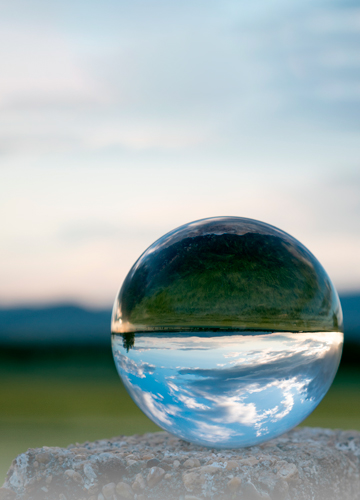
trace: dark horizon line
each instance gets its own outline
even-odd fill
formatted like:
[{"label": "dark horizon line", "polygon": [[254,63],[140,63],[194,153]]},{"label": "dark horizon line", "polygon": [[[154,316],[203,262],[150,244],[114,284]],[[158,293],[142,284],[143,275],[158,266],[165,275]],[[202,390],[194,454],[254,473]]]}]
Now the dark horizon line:
[{"label": "dark horizon line", "polygon": [[[34,303],[19,303],[9,304],[5,305],[0,303],[0,311],[11,310],[36,310],[68,308],[74,308],[81,309],[87,311],[93,312],[111,311],[113,306],[111,303],[109,306],[100,306],[85,304],[79,301],[73,301],[61,300],[59,301],[44,302]],[[355,291],[350,291],[338,292],[340,300],[343,298],[347,298],[360,297],[360,288]]]},{"label": "dark horizon line", "polygon": [[[34,311],[41,310],[62,309],[67,308],[76,309],[80,309],[91,312],[107,312],[112,310],[112,304],[108,306],[98,306],[90,305],[75,301],[61,301],[57,302],[48,302],[30,303],[8,304],[0,304],[0,311],[5,311],[28,310]],[[360,296],[360,290],[359,293]]]}]

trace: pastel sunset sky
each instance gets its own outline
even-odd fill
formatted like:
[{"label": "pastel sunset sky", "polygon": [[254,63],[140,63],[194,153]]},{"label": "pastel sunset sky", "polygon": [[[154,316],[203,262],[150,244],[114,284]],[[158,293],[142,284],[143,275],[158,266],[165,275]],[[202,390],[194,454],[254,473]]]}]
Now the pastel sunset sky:
[{"label": "pastel sunset sky", "polygon": [[221,214],[253,218],[275,225],[301,241],[321,261],[340,293],[360,289],[360,5],[353,0],[255,0],[251,2],[240,0],[115,0],[47,0],[0,0],[0,277],[0,306],[71,301],[98,307],[111,306],[118,289],[132,264],[151,243],[168,231],[190,221]]}]

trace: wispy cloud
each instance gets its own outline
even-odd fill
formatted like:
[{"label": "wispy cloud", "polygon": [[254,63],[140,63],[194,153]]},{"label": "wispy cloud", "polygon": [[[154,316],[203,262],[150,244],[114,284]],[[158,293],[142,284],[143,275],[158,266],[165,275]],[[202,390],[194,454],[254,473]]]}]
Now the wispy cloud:
[{"label": "wispy cloud", "polygon": [[[118,370],[133,397],[145,413],[157,423],[185,438],[191,438],[199,444],[217,443],[221,446],[250,444],[255,437],[274,436],[300,422],[315,407],[325,394],[335,375],[341,353],[342,333],[281,333],[219,336],[203,335],[198,337],[189,335],[136,335],[135,342],[138,348],[125,352],[120,339],[115,339],[113,346]],[[150,362],[156,363],[156,369],[144,370]],[[207,346],[206,350],[199,357],[198,346]],[[180,348],[185,343],[190,349],[185,352]],[[236,348],[237,360],[230,356]],[[150,345],[158,349],[147,349]],[[218,360],[225,361],[219,366]]]},{"label": "wispy cloud", "polygon": [[360,164],[360,30],[360,10],[356,2],[309,2],[277,0],[250,3],[213,0],[184,1],[178,4],[157,0],[150,5],[143,0],[130,2],[107,0],[102,4],[53,0],[45,6],[36,0],[14,0],[3,5],[0,26],[0,111],[1,211],[7,215],[1,237],[2,255],[0,298],[2,302],[73,299],[108,305],[133,262],[157,237],[183,223],[214,215],[240,215],[267,221],[291,233],[312,249],[341,290],[360,287],[358,256],[360,250],[358,182],[354,182]]}]

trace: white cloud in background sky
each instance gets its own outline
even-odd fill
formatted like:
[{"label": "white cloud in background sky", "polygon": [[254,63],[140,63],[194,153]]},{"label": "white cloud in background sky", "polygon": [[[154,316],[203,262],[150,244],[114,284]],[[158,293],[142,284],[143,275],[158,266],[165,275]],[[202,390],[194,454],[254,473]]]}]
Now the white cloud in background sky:
[{"label": "white cloud in background sky", "polygon": [[360,289],[360,7],[356,1],[259,0],[248,2],[231,0],[153,1],[63,1],[14,0],[0,3],[0,202],[2,216],[0,239],[0,305],[71,300],[99,306],[109,306],[132,263],[155,239],[177,226],[195,219],[218,215],[237,215],[263,220],[292,234],[308,247],[321,262],[340,291]]}]

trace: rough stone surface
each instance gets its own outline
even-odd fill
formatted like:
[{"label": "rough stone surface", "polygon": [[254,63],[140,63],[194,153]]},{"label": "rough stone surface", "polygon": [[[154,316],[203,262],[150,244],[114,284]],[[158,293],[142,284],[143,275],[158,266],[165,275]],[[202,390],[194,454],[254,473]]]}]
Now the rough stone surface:
[{"label": "rough stone surface", "polygon": [[44,447],[40,449],[30,449],[16,458],[8,472],[6,482],[0,490],[0,500],[226,500],[360,500],[360,432],[353,431],[301,428],[292,431],[276,439],[255,447],[232,450],[208,449],[192,445],[165,432],[130,436],[122,436],[108,440],[72,445],[65,449]]}]

